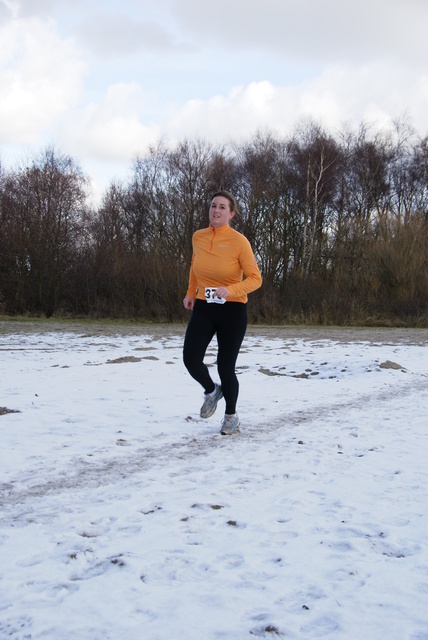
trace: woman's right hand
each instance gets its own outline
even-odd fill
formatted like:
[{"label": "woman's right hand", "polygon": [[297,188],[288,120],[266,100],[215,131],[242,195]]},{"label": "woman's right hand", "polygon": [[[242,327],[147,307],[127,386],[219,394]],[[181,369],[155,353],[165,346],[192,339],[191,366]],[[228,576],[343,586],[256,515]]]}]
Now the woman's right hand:
[{"label": "woman's right hand", "polygon": [[186,296],[183,301],[183,306],[184,304],[185,309],[189,310],[193,310],[195,301],[195,299],[191,297],[187,296]]}]

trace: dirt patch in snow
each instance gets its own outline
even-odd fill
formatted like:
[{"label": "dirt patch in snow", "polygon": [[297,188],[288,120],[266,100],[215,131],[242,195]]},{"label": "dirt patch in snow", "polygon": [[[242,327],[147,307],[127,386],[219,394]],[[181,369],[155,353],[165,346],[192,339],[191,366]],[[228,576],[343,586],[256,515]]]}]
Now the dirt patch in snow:
[{"label": "dirt patch in snow", "polygon": [[[288,339],[323,340],[331,340],[342,343],[349,343],[362,342],[389,344],[411,344],[420,345],[428,343],[428,329],[396,328],[322,327],[250,325],[247,330],[247,336]],[[62,321],[40,320],[28,321],[9,319],[0,321],[0,335],[13,334],[43,334],[61,332],[77,333],[83,337],[143,335],[152,336],[155,341],[161,337],[185,336],[186,324],[158,324],[154,325],[140,324],[97,323],[84,321]]]}]

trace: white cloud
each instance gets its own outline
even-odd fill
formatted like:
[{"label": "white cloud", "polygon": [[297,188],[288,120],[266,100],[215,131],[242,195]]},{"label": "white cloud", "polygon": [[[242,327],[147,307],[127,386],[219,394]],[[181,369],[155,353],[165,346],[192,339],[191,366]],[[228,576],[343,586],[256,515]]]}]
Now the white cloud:
[{"label": "white cloud", "polygon": [[342,61],[355,62],[389,58],[410,60],[421,66],[425,64],[428,51],[428,41],[426,37],[426,26],[428,22],[428,3],[424,0],[361,0],[357,2],[349,0],[282,0],[244,0],[216,0],[215,4],[196,0],[177,0],[174,4],[174,13],[182,31],[190,38],[202,43],[231,51],[236,49],[270,51],[295,59],[310,59],[321,63]]},{"label": "white cloud", "polygon": [[26,144],[36,143],[44,132],[51,131],[56,123],[78,100],[86,67],[76,54],[73,44],[70,40],[61,40],[57,35],[54,24],[36,19],[29,20],[12,20],[0,29],[0,84],[2,92],[2,99],[0,103],[0,143],[5,144],[10,142]]},{"label": "white cloud", "polygon": [[75,9],[79,9],[82,5],[87,4],[87,0],[0,0],[13,9],[15,15],[24,18],[32,17],[36,16],[41,17],[45,17],[51,15],[55,11],[70,4]]},{"label": "white cloud", "polygon": [[17,0],[0,0],[0,20],[4,16],[12,15],[13,17],[17,17],[19,9],[19,4]]},{"label": "white cloud", "polygon": [[155,21],[141,20],[131,15],[105,15],[95,12],[88,15],[85,20],[78,25],[74,32],[88,48],[101,55],[113,56],[137,53],[141,51],[148,51],[162,53],[171,53],[189,50],[186,46],[180,44],[172,32],[167,29],[164,25]]},{"label": "white cloud", "polygon": [[357,126],[364,121],[382,128],[391,126],[392,121],[407,112],[421,136],[428,133],[426,113],[428,86],[428,77],[410,73],[406,67],[391,67],[378,63],[357,68],[343,65],[328,66],[319,76],[298,86],[274,85],[269,82],[255,82],[245,87],[236,87],[226,96],[217,96],[205,101],[191,100],[173,114],[165,124],[165,129],[171,138],[199,135],[215,141],[225,141],[225,137],[247,138],[259,128],[268,128],[281,134],[289,135],[301,117],[312,117],[333,133],[349,124]]},{"label": "white cloud", "polygon": [[[428,20],[427,0],[361,0],[357,3],[335,0],[216,0],[215,4],[193,0],[123,0],[120,4],[112,0],[0,0],[0,87],[0,149],[3,155],[7,146],[40,146],[48,137],[81,163],[84,170],[96,170],[98,191],[104,174],[106,183],[129,167],[133,156],[163,137],[171,142],[197,136],[215,142],[249,138],[258,129],[269,129],[288,136],[303,117],[312,117],[334,133],[345,125],[376,121],[380,127],[390,126],[391,120],[407,112],[420,135],[427,135],[428,79],[426,68],[428,46],[425,31]],[[188,54],[192,47],[198,54]]]},{"label": "white cloud", "polygon": [[106,94],[99,104],[91,103],[84,108],[83,113],[75,113],[77,120],[72,120],[64,132],[64,138],[68,141],[68,146],[80,151],[99,161],[112,162],[122,161],[129,163],[135,153],[153,143],[159,135],[159,128],[157,124],[147,125],[143,124],[142,112],[146,101],[151,101],[154,97],[144,93],[139,85],[135,83],[119,83],[109,86]]},{"label": "white cloud", "polygon": [[[422,136],[427,134],[425,108],[428,91],[428,76],[409,75],[407,68],[388,67],[378,64],[357,68],[341,65],[329,66],[319,76],[298,86],[276,85],[268,81],[254,82],[246,86],[236,86],[226,95],[218,94],[206,100],[190,100],[179,106],[173,103],[159,111],[158,118],[146,123],[145,112],[155,112],[156,97],[143,91],[138,83],[118,83],[109,87],[103,99],[97,104],[93,103],[85,107],[83,116],[71,121],[65,133],[66,147],[78,156],[82,156],[97,164],[98,193],[101,193],[103,164],[109,180],[125,175],[136,153],[143,153],[162,136],[171,145],[185,138],[201,137],[215,143],[225,143],[232,140],[246,140],[258,130],[270,130],[285,136],[291,135],[296,125],[306,117],[313,118],[333,134],[351,125],[357,128],[363,121],[379,129],[391,127],[393,120],[408,112]],[[408,110],[408,99],[414,105],[421,105],[412,112]],[[403,90],[395,90],[396,82]]]}]

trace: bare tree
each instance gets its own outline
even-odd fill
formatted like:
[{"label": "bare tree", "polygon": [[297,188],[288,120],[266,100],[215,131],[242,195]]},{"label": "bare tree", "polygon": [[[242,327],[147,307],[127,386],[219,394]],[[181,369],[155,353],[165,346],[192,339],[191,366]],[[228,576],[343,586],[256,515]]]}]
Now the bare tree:
[{"label": "bare tree", "polygon": [[10,176],[8,192],[8,211],[14,222],[14,249],[18,275],[18,285],[16,291],[16,301],[19,308],[27,308],[33,311],[42,311],[48,316],[52,315],[58,305],[58,298],[61,287],[69,272],[72,261],[74,248],[79,241],[79,233],[86,209],[86,180],[81,171],[70,157],[60,154],[53,148],[46,148],[34,161]]},{"label": "bare tree", "polygon": [[208,209],[212,193],[223,188],[235,194],[243,216],[234,223],[251,241],[264,277],[264,286],[251,297],[250,318],[271,323],[289,321],[351,323],[383,321],[428,324],[428,138],[419,139],[406,119],[401,119],[392,131],[376,131],[363,123],[356,132],[345,130],[335,138],[315,122],[307,121],[297,127],[289,137],[281,138],[271,132],[258,132],[245,141],[217,147],[202,140],[183,140],[170,149],[162,140],[132,161],[132,178],[125,183],[111,182],[97,211],[91,211],[87,203],[86,180],[75,161],[51,147],[9,173],[0,168],[0,311],[12,313],[87,313],[99,316],[138,317],[154,320],[184,320],[181,301],[187,286],[193,231],[208,224]]}]

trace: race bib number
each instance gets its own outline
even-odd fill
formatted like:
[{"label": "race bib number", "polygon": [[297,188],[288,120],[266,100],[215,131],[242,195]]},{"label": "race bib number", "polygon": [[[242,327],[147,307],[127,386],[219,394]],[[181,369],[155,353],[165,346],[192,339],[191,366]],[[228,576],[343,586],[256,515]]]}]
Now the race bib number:
[{"label": "race bib number", "polygon": [[216,291],[217,287],[206,287],[205,290],[205,297],[207,302],[209,303],[224,304],[226,301],[226,299],[214,295],[215,290]]}]

